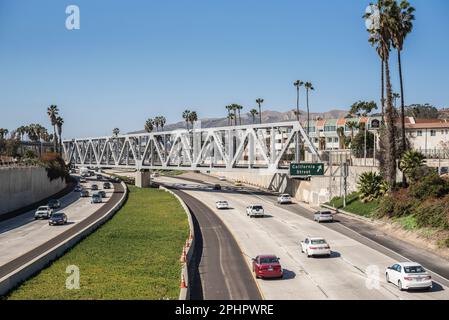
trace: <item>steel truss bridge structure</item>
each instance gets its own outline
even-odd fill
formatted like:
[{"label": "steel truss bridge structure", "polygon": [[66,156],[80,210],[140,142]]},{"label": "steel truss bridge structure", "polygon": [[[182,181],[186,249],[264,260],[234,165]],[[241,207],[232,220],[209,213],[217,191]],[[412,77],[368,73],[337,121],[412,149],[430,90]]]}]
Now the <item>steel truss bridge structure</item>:
[{"label": "steel truss bridge structure", "polygon": [[286,173],[290,162],[297,161],[304,157],[310,161],[315,161],[319,160],[318,152],[307,136],[305,131],[298,121],[288,122],[234,126],[211,128],[194,128],[190,130],[180,130],[130,134],[68,140],[63,142],[63,148],[65,161],[77,167],[119,168],[161,170],[182,170],[233,171],[253,171],[263,173]]}]

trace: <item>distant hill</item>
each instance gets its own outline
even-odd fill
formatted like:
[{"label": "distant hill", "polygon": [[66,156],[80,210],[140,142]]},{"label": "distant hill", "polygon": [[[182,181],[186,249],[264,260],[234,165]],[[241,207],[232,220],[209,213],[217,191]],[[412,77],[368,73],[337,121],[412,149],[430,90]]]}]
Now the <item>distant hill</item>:
[{"label": "distant hill", "polygon": [[[262,122],[267,123],[282,122],[287,121],[296,120],[293,110],[285,112],[272,111],[268,110],[266,111],[262,111]],[[318,117],[325,119],[330,119],[343,118],[347,115],[348,111],[335,109],[325,112],[320,113],[312,112],[310,114],[310,119],[312,120]],[[220,118],[201,118],[201,126],[205,128],[228,126],[228,121],[226,117]],[[164,126],[164,131],[169,131],[187,127],[184,121],[181,121],[176,123],[170,124]],[[241,116],[242,124],[253,124],[252,116],[247,113],[243,113]],[[301,110],[302,113],[300,117],[300,121],[306,121],[307,117],[307,113]],[[138,133],[145,132],[144,130],[139,130],[130,133]],[[256,124],[258,121],[258,115],[256,118]]]}]

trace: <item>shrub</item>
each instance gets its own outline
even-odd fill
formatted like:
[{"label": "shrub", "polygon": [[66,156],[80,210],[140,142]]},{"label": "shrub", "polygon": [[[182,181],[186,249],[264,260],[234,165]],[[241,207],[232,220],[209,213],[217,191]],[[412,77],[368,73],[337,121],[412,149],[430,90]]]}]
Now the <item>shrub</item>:
[{"label": "shrub", "polygon": [[403,155],[399,165],[400,168],[409,179],[415,181],[423,177],[416,173],[419,173],[419,169],[425,165],[425,156],[421,152],[414,150],[409,150]]},{"label": "shrub", "polygon": [[416,215],[416,222],[419,227],[431,227],[436,228],[449,229],[449,221],[448,217],[449,211],[448,196],[445,202],[439,200],[433,199],[426,201],[420,205],[415,209]]},{"label": "shrub", "polygon": [[58,179],[66,179],[67,182],[69,178],[68,168],[65,163],[63,159],[56,153],[46,153],[42,155],[41,160],[43,165],[46,169],[48,178],[52,181]]},{"label": "shrub", "polygon": [[415,200],[409,197],[407,190],[403,189],[388,195],[383,198],[375,215],[379,217],[387,216],[388,217],[402,217],[407,215],[411,215],[416,204]]},{"label": "shrub", "polygon": [[441,177],[435,172],[431,172],[419,181],[410,186],[410,195],[416,199],[423,200],[430,198],[435,197],[439,198],[449,194],[449,180]]},{"label": "shrub", "polygon": [[385,194],[388,189],[386,183],[380,175],[375,172],[365,172],[360,175],[358,182],[358,187],[360,195],[360,200],[363,202],[370,202],[376,199]]}]

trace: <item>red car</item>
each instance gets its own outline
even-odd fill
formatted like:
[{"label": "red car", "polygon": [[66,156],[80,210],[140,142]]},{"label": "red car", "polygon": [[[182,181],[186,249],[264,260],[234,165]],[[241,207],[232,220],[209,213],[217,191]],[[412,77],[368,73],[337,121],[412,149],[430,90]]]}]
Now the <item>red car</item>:
[{"label": "red car", "polygon": [[255,274],[256,278],[283,278],[283,270],[279,262],[279,258],[274,255],[260,255],[253,259],[253,271]]}]

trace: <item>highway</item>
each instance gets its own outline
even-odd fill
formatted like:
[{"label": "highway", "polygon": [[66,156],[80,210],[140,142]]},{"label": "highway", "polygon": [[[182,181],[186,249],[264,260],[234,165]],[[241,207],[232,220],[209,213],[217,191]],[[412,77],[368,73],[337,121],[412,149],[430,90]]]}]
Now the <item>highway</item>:
[{"label": "highway", "polygon": [[[250,189],[237,191],[227,183],[219,182],[225,187],[220,191],[213,191],[210,184],[170,177],[159,177],[156,181],[175,187],[201,201],[220,218],[232,233],[239,245],[245,260],[250,264],[250,258],[260,254],[275,254],[279,256],[285,275],[283,280],[256,280],[265,299],[383,299],[415,299],[419,300],[434,299],[449,300],[449,293],[446,279],[434,282],[434,288],[430,291],[400,291],[392,284],[387,284],[384,278],[384,269],[401,259],[398,255],[376,244],[338,223],[328,224],[319,224],[310,220],[311,212],[297,213],[299,206],[295,204],[283,206],[278,205],[273,196],[267,197]],[[308,258],[300,252],[299,242],[308,236],[323,236],[329,243],[333,252],[331,258]],[[250,204],[263,204],[267,217],[252,219],[246,216],[245,207]],[[214,207],[217,200],[227,200],[232,209],[219,211]],[[344,233],[337,228],[345,228]]]},{"label": "highway", "polygon": [[[48,226],[48,220],[34,220],[34,210],[8,220],[0,222],[0,278],[7,275],[51,248],[69,238],[102,216],[116,204],[120,199],[124,191],[120,183],[111,183],[113,188],[105,191],[107,195],[102,204],[90,204],[91,197],[80,198],[79,192],[73,192],[68,194],[60,199],[61,207],[53,212],[64,212],[68,217],[68,224],[59,226]],[[97,181],[93,178],[88,178],[87,183],[82,184],[92,195],[91,185],[95,183],[99,186],[99,190],[102,190],[102,185],[103,181]]]}]

